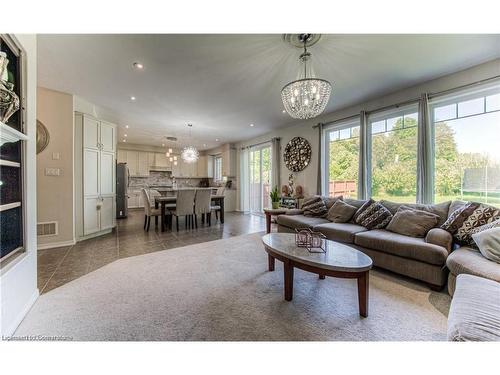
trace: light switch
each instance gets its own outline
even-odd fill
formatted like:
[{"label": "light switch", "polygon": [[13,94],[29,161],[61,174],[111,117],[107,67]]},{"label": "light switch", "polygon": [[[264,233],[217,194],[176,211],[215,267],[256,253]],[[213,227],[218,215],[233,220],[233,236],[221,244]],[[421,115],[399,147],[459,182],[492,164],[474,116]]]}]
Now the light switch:
[{"label": "light switch", "polygon": [[61,174],[61,169],[59,168],[45,168],[45,175],[48,176],[60,176]]},{"label": "light switch", "polygon": [[58,152],[53,152],[52,155],[52,159],[55,160],[59,160],[60,158],[60,153]]}]

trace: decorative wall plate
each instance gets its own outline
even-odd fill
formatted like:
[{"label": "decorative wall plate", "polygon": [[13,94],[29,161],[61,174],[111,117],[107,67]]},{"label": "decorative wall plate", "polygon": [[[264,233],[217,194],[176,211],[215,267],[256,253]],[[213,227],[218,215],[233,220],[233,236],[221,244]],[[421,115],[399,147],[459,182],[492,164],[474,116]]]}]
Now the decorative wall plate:
[{"label": "decorative wall plate", "polygon": [[295,137],[287,143],[284,153],[284,161],[286,166],[290,171],[294,172],[298,172],[303,170],[310,163],[311,155],[311,147],[308,141],[301,137]]},{"label": "decorative wall plate", "polygon": [[43,124],[43,123],[38,120],[37,121],[36,143],[36,153],[38,154],[44,150],[48,145],[50,140],[50,136],[48,130]]}]

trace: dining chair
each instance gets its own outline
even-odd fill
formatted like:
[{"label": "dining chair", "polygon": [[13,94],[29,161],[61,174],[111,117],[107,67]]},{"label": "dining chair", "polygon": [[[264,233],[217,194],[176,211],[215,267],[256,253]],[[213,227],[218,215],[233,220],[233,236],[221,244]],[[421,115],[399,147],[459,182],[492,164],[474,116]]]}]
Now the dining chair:
[{"label": "dining chair", "polygon": [[198,215],[202,215],[202,224],[204,221],[203,219],[206,215],[207,219],[207,222],[210,227],[211,223],[211,189],[199,189],[196,191],[195,202],[194,213],[194,217],[195,227],[198,228]]},{"label": "dining chair", "polygon": [[[216,219],[218,219],[218,213],[221,209],[221,206],[219,205],[212,205],[210,210],[215,212]],[[217,190],[215,195],[220,196],[224,196],[226,187],[219,187]]]},{"label": "dining chair", "polygon": [[155,216],[155,227],[157,227],[158,223],[158,218],[161,214],[161,210],[155,208],[151,206],[151,203],[149,195],[146,189],[142,188],[141,191],[143,202],[145,214],[144,226],[144,230],[149,231],[150,225],[150,220],[151,216]]},{"label": "dining chair", "polygon": [[188,189],[184,190],[179,190],[177,193],[176,205],[175,209],[170,211],[176,218],[176,230],[179,231],[179,216],[185,216],[186,228],[189,228],[194,220],[193,221],[194,211],[194,202],[195,198],[196,190],[192,189]]}]

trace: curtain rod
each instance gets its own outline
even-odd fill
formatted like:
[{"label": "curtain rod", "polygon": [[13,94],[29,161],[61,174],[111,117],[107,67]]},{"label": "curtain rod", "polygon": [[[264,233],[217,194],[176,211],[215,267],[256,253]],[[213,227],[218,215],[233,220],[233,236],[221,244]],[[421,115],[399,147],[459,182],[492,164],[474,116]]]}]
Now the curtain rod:
[{"label": "curtain rod", "polygon": [[242,147],[241,148],[242,151],[243,149],[257,146],[265,144],[270,142],[275,139],[280,140],[282,139],[279,137],[274,137],[270,139],[265,141],[250,145]]},{"label": "curtain rod", "polygon": [[[500,79],[500,75],[496,76],[474,82],[449,89],[438,92],[433,93],[429,93],[428,96],[430,98],[438,97],[456,91],[466,88],[482,84]],[[368,114],[379,112],[393,108],[397,108],[402,106],[417,103],[421,98],[414,98],[401,102],[397,103],[374,109],[375,110],[367,111],[365,112]],[[359,112],[357,114],[346,117],[339,119],[334,120],[321,125],[330,125],[335,123],[352,119],[359,116]],[[312,127],[314,128],[318,128],[320,124],[317,124]]]}]

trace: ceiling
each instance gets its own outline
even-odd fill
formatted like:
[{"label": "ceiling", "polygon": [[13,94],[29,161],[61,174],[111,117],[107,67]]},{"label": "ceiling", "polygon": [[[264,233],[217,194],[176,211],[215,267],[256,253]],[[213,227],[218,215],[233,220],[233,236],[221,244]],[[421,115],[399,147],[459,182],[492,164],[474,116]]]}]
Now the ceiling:
[{"label": "ceiling", "polygon": [[[282,87],[297,76],[299,50],[284,42],[281,35],[172,35],[38,35],[38,85],[80,96],[102,108],[112,119],[120,124],[119,134],[121,142],[126,131],[128,142],[160,146],[165,135],[179,137],[178,147],[190,143],[202,149],[208,149],[223,143],[244,140],[266,133],[274,129],[299,122],[283,113],[280,92]],[[333,85],[332,97],[325,112],[329,112],[381,95],[500,57],[500,35],[323,35],[320,41],[310,48],[317,76],[331,81]],[[136,60],[145,65],[143,70],[134,69],[133,64]],[[190,134],[186,123],[193,123]]]}]

